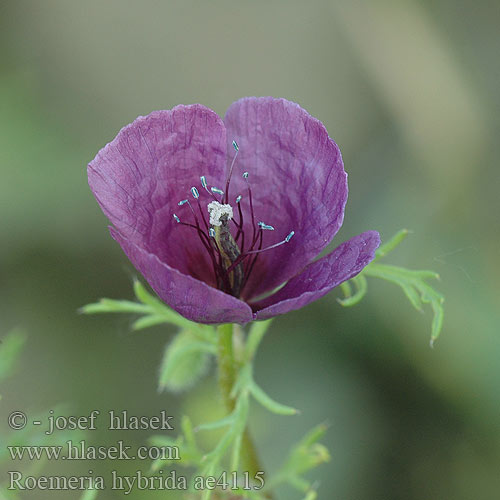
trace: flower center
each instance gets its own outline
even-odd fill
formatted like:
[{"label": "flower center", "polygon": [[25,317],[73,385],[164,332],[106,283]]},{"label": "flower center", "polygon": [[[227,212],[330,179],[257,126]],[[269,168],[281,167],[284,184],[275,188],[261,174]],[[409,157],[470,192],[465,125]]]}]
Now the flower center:
[{"label": "flower center", "polygon": [[[237,143],[233,140],[233,146],[236,152],[230,167],[224,191],[216,187],[209,188],[205,176],[200,177],[201,185],[204,190],[213,199],[207,205],[209,220],[206,220],[206,213],[203,209],[200,200],[200,193],[196,187],[192,187],[190,191],[196,203],[196,209],[188,199],[181,200],[177,205],[189,207],[192,217],[192,222],[183,222],[176,214],[172,214],[177,223],[195,230],[212,263],[215,280],[217,288],[236,297],[240,296],[254,268],[260,253],[270,250],[289,242],[294,235],[294,231],[289,232],[285,239],[279,242],[263,248],[263,231],[274,231],[274,227],[261,221],[256,224],[254,211],[251,187],[248,181],[249,173],[244,171],[243,176],[247,184],[247,197],[246,210],[242,208],[242,195],[238,195],[235,200],[238,213],[238,221],[234,216],[234,209],[229,203],[229,191],[233,170],[239,150]],[[251,220],[251,235],[245,234],[244,221],[244,213],[249,209]],[[235,232],[234,238],[231,232],[231,226]]]}]

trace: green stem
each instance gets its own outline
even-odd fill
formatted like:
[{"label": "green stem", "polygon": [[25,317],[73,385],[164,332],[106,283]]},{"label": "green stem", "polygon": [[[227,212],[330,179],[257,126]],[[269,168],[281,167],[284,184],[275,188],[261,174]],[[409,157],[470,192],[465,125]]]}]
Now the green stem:
[{"label": "green stem", "polygon": [[[233,324],[223,324],[218,327],[218,339],[217,356],[219,387],[223,397],[225,406],[228,413],[232,412],[235,407],[235,399],[231,397],[231,391],[236,380],[237,371],[233,349]],[[243,470],[248,472],[251,477],[256,473],[262,470],[258,458],[255,447],[247,428],[243,434],[240,453]]]}]

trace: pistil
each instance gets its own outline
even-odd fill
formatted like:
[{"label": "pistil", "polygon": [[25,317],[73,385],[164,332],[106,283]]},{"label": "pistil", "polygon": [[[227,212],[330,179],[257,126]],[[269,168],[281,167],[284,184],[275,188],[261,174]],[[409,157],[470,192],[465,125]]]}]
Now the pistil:
[{"label": "pistil", "polygon": [[[238,214],[238,221],[234,219],[233,207],[229,203],[229,194],[230,183],[239,149],[237,143],[233,140],[233,147],[236,152],[229,169],[225,187],[225,191],[213,186],[209,188],[206,177],[200,176],[201,185],[204,190],[212,199],[207,205],[209,219],[208,222],[200,200],[200,193],[194,185],[190,190],[191,194],[196,201],[202,225],[196,212],[188,199],[182,200],[177,204],[181,207],[188,204],[194,218],[194,224],[183,222],[177,214],[173,214],[175,221],[181,225],[195,229],[212,262],[216,284],[217,288],[236,297],[240,296],[249,279],[258,258],[262,252],[271,250],[289,242],[294,234],[293,230],[281,241],[263,248],[263,237],[264,231],[275,231],[274,227],[262,221],[257,223],[254,211],[252,193],[249,181],[249,173],[244,171],[243,176],[247,184],[248,204],[251,219],[252,235],[248,248],[245,247],[244,212],[242,205],[243,196],[239,195],[235,198]],[[236,236],[231,235],[230,220],[236,226]]]}]

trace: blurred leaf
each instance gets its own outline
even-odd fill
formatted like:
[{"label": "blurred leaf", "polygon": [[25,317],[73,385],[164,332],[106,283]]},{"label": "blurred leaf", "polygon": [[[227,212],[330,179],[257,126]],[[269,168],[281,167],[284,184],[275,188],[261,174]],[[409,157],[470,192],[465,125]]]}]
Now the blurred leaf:
[{"label": "blurred leaf", "polygon": [[94,500],[96,499],[98,494],[98,490],[94,490],[96,489],[92,490],[86,490],[80,498],[80,500]]},{"label": "blurred leaf", "polygon": [[80,308],[79,312],[86,314],[115,313],[124,313],[147,314],[151,312],[149,307],[139,303],[126,300],[113,300],[115,299],[102,298],[96,303],[88,304]]},{"label": "blurred leaf", "polygon": [[232,425],[234,422],[234,418],[233,414],[230,414],[225,417],[221,419],[211,422],[203,424],[201,424],[196,427],[196,431],[200,431],[213,430],[228,426],[228,425]]},{"label": "blurred leaf", "polygon": [[154,326],[165,323],[167,322],[165,317],[158,315],[148,315],[140,318],[133,322],[132,326],[132,330],[137,331]]},{"label": "blurred leaf", "polygon": [[182,433],[174,439],[163,435],[156,435],[151,437],[148,441],[151,445],[158,446],[178,446],[180,453],[180,460],[158,459],[153,462],[150,468],[151,472],[155,472],[172,463],[185,467],[198,466],[202,461],[203,455],[197,445],[191,421],[186,415],[182,417],[181,424]]},{"label": "blurred leaf", "polygon": [[26,335],[20,330],[17,329],[10,332],[1,339],[0,348],[0,381],[10,376],[13,372],[14,368],[14,364],[17,360],[26,340]]},{"label": "blurred leaf", "polygon": [[[364,297],[367,291],[367,282],[365,276],[377,277],[393,283],[399,286],[415,309],[422,312],[422,303],[430,304],[434,314],[431,330],[431,336],[430,345],[433,346],[441,331],[443,323],[444,313],[443,305],[444,301],[444,296],[425,282],[429,279],[439,279],[439,275],[433,271],[423,270],[412,270],[401,267],[376,263],[379,259],[384,257],[393,250],[405,239],[409,232],[406,228],[398,232],[386,243],[380,246],[376,252],[374,260],[369,264],[355,277],[340,286],[344,294],[344,299],[338,299],[339,303],[346,307],[355,305]],[[353,295],[350,282],[354,283],[357,291]]]},{"label": "blurred leaf", "polygon": [[239,447],[241,443],[241,436],[245,429],[247,421],[249,408],[249,403],[248,392],[245,390],[240,393],[236,402],[235,408],[231,414],[233,421],[233,423],[226,432],[213,450],[204,457],[204,461],[206,464],[202,471],[202,475],[210,475],[208,472],[216,467],[223,457],[227,449],[232,443]]},{"label": "blurred leaf", "polygon": [[216,354],[216,349],[212,344],[198,341],[189,330],[183,330],[175,336],[173,340],[166,347],[162,363],[161,362],[159,381],[159,390],[181,391],[190,387],[205,373],[208,367],[209,359],[209,354]]},{"label": "blurred leaf", "polygon": [[349,280],[353,282],[356,288],[356,291],[354,295],[352,295],[351,288],[348,281],[341,284],[341,288],[345,296],[345,299],[337,299],[342,306],[347,307],[354,306],[362,300],[366,294],[367,290],[367,283],[366,279],[363,275],[359,275]]},{"label": "blurred leaf", "polygon": [[149,293],[139,280],[135,279],[134,282],[134,292],[138,300],[144,304],[150,307],[150,312],[162,317],[164,318],[164,322],[170,323],[185,328],[196,329],[202,326],[185,318],[178,313],[168,307],[156,297]]},{"label": "blurred leaf", "polygon": [[316,497],[313,485],[306,479],[302,475],[308,471],[330,460],[330,455],[326,447],[317,441],[323,437],[327,427],[325,424],[320,424],[307,433],[297,444],[293,446],[286,460],[274,476],[270,479],[266,485],[266,491],[273,490],[278,484],[287,483],[306,494],[306,499]]},{"label": "blurred leaf", "polygon": [[444,312],[443,308],[444,298],[442,294],[438,292],[426,283],[425,280],[430,278],[439,279],[439,275],[431,271],[415,271],[406,269],[401,267],[386,265],[375,263],[370,263],[363,272],[367,276],[377,277],[393,283],[401,287],[403,291],[412,304],[417,310],[421,310],[421,302],[430,304],[434,313],[434,317],[431,332],[431,339],[430,343],[432,347],[439,335],[442,328]]},{"label": "blurred leaf", "polygon": [[202,341],[211,343],[215,345],[214,327],[200,324],[190,321],[168,307],[156,297],[149,293],[139,280],[136,279],[133,286],[135,295],[140,302],[135,302],[127,300],[119,300],[104,298],[100,299],[97,303],[88,304],[80,308],[79,312],[86,314],[121,313],[142,314],[144,316],[136,320],[132,325],[132,329],[136,331],[160,324],[165,323],[171,324],[190,331]]},{"label": "blurred leaf", "polygon": [[381,258],[385,257],[388,253],[392,252],[395,248],[401,244],[403,240],[407,237],[409,233],[409,229],[402,229],[396,233],[389,241],[385,243],[380,245],[380,247],[376,250],[375,255],[374,262]]},{"label": "blurred leaf", "polygon": [[299,413],[297,409],[284,405],[275,401],[270,397],[252,380],[249,385],[249,389],[252,395],[260,404],[271,412],[276,414],[285,415],[295,415]]},{"label": "blurred leaf", "polygon": [[253,322],[248,335],[247,340],[245,347],[245,360],[249,361],[252,360],[258,348],[263,337],[271,324],[272,319]]},{"label": "blurred leaf", "polygon": [[19,499],[18,493],[15,491],[9,490],[1,485],[0,486],[0,500],[15,500]]}]

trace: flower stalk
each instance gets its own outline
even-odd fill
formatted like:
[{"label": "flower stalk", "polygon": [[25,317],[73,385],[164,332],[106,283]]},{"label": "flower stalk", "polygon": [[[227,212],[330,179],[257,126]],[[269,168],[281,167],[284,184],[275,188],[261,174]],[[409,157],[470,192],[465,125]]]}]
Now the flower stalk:
[{"label": "flower stalk", "polygon": [[[218,380],[221,394],[228,414],[232,413],[235,408],[236,400],[232,392],[237,379],[238,371],[233,348],[233,323],[223,324],[218,326],[217,331],[218,338],[217,351]],[[241,440],[240,457],[242,470],[247,471],[252,476],[262,470],[253,441],[247,428],[244,432]]]}]

